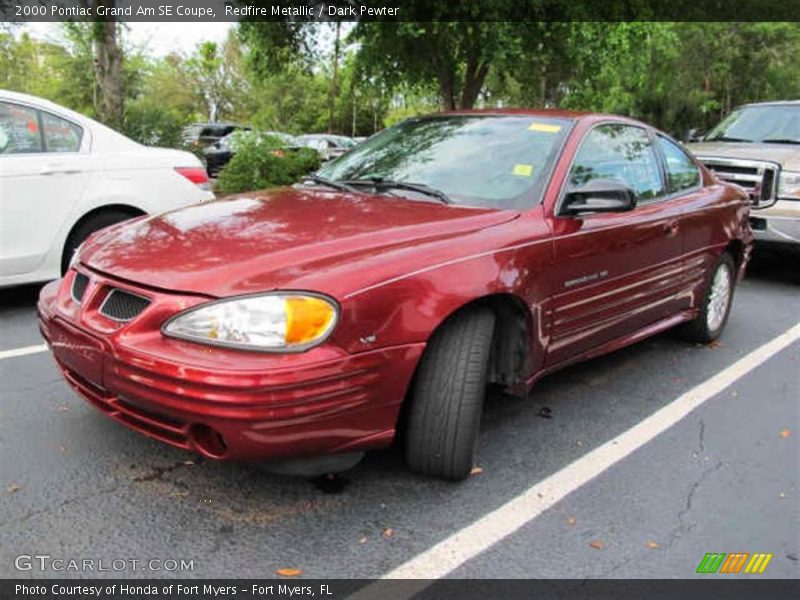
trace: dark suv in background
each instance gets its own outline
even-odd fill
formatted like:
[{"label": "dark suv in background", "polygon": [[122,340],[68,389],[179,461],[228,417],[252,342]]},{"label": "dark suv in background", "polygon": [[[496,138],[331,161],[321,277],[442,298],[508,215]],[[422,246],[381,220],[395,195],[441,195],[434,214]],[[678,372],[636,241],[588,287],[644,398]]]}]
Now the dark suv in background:
[{"label": "dark suv in background", "polygon": [[234,123],[224,122],[215,122],[213,123],[197,123],[190,125],[184,130],[183,137],[184,144],[193,150],[201,150],[217,142],[228,134],[241,129],[248,130],[251,128]]}]

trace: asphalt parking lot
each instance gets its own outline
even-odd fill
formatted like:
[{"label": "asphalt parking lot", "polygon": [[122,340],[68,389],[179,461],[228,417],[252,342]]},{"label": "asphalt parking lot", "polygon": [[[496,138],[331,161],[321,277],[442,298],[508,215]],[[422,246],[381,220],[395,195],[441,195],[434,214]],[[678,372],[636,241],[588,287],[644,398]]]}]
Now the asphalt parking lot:
[{"label": "asphalt parking lot", "polygon": [[[451,563],[434,547],[483,519],[503,527],[504,506],[542,482],[554,481],[575,463],[634,427],[798,324],[800,320],[800,273],[794,255],[760,255],[738,289],[730,321],[720,341],[708,347],[685,344],[671,331],[605,357],[561,371],[539,382],[528,399],[492,398],[485,415],[476,474],[459,485],[409,475],[397,450],[370,453],[355,469],[334,480],[308,480],[267,474],[257,467],[213,462],[151,441],[116,424],[80,400],[62,380],[48,352],[13,353],[41,343],[35,323],[35,286],[3,291],[0,307],[0,577],[120,576],[125,577],[273,577],[279,569],[297,569],[310,578],[373,578],[410,564],[420,576],[503,578],[689,578],[706,552],[768,552],[774,556],[762,577],[793,578],[800,576],[800,530],[797,520],[800,492],[800,346],[796,340],[762,356],[759,365],[742,372],[693,411],[572,489],[562,476],[562,494],[544,510],[524,517],[508,536],[484,547],[477,536],[465,538],[470,547],[465,559]],[[15,569],[15,556],[36,554],[64,558],[193,560],[193,571],[176,573],[128,568],[122,572],[82,573]]]}]

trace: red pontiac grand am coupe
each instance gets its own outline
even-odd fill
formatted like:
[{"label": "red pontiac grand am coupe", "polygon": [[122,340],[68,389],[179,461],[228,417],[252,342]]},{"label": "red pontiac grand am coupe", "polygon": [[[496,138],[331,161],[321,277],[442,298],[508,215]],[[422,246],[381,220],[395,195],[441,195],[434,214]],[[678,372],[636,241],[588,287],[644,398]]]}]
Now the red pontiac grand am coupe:
[{"label": "red pontiac grand am coupe", "polygon": [[334,455],[351,464],[366,450],[393,442],[403,412],[407,461],[413,471],[453,479],[467,477],[473,464],[484,396],[490,383],[525,394],[538,378],[565,365],[605,353],[680,324],[688,339],[705,343],[719,336],[729,314],[735,282],[742,276],[751,248],[748,198],[740,188],[720,182],[673,140],[641,122],[614,116],[547,111],[495,111],[446,114],[408,120],[377,135],[294,187],[245,194],[125,223],[98,232],[80,248],[66,277],[43,288],[38,306],[41,330],[68,382],[93,405],[121,423],[161,441],[217,459],[269,461]]}]

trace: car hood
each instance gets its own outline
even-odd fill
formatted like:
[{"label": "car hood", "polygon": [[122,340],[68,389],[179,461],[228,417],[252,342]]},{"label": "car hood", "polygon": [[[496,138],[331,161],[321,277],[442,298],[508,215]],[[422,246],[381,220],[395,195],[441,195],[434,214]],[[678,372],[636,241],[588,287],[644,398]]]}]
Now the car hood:
[{"label": "car hood", "polygon": [[447,238],[510,221],[520,215],[513,211],[447,206],[437,203],[379,196],[284,188],[277,190],[253,193],[185,208],[110,227],[90,238],[81,250],[80,261],[89,267],[114,277],[156,288],[219,297],[288,287],[299,279],[391,249],[415,246],[425,241]]},{"label": "car hood", "polygon": [[720,142],[699,142],[685,145],[689,150],[698,157],[718,157],[739,159],[762,160],[774,162],[780,164],[783,169],[793,171],[800,171],[800,152],[797,145],[779,144]]}]

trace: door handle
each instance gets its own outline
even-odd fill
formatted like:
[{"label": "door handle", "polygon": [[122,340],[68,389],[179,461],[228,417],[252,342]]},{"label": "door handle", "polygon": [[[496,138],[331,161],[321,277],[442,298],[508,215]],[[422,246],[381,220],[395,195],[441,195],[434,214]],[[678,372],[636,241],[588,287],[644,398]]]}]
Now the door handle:
[{"label": "door handle", "polygon": [[45,166],[40,171],[40,175],[48,176],[52,175],[61,174],[70,175],[75,174],[79,174],[81,171],[77,169],[73,169],[61,168],[55,166],[49,167]]},{"label": "door handle", "polygon": [[678,220],[674,220],[665,224],[663,227],[664,234],[668,237],[673,237],[678,233],[679,229],[679,224]]}]

